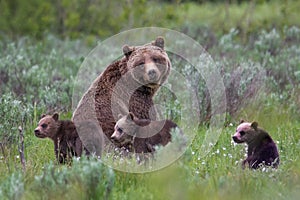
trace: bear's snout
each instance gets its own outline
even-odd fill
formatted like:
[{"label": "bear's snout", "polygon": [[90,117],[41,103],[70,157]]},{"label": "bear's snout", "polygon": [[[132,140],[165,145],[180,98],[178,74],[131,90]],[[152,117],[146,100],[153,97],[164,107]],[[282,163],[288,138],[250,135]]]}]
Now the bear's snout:
[{"label": "bear's snout", "polygon": [[115,131],[111,136],[111,138],[113,141],[117,141],[121,138],[121,134],[119,134],[119,133]]},{"label": "bear's snout", "polygon": [[234,135],[235,136],[232,136],[233,141],[236,143],[241,143],[245,142],[241,140],[238,136]]},{"label": "bear's snout", "polygon": [[148,76],[150,81],[156,81],[158,77],[157,72],[156,73],[155,69],[152,69],[148,71]]},{"label": "bear's snout", "polygon": [[40,131],[37,127],[34,131],[34,133],[36,137],[40,137],[41,135]]},{"label": "bear's snout", "polygon": [[111,139],[115,141],[116,139],[117,141],[117,137],[114,133],[111,137]]},{"label": "bear's snout", "polygon": [[232,139],[235,141],[233,142],[238,142],[238,140],[237,136],[232,136]]},{"label": "bear's snout", "polygon": [[40,138],[44,138],[47,137],[43,134],[42,133],[37,127],[34,131],[35,136]]}]

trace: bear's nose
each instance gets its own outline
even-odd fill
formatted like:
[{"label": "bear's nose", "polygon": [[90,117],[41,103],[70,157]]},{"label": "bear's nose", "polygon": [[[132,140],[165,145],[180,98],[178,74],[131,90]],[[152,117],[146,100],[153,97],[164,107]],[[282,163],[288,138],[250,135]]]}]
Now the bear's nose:
[{"label": "bear's nose", "polygon": [[34,131],[35,134],[38,134],[39,132],[38,128],[37,130],[36,128]]},{"label": "bear's nose", "polygon": [[156,80],[157,76],[157,74],[155,70],[153,69],[152,69],[148,71],[148,75],[150,80]]},{"label": "bear's nose", "polygon": [[117,137],[116,134],[113,134],[111,137],[111,138],[113,141],[117,141]]},{"label": "bear's nose", "polygon": [[232,136],[232,139],[235,141],[233,142],[238,142],[238,140],[237,136]]}]

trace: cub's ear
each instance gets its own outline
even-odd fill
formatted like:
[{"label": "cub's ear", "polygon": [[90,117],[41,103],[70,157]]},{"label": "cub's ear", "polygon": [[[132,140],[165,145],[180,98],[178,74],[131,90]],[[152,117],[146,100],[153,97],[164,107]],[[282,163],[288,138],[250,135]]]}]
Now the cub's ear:
[{"label": "cub's ear", "polygon": [[56,122],[59,118],[59,114],[58,113],[54,113],[52,116],[52,117]]},{"label": "cub's ear", "polygon": [[152,44],[155,46],[157,46],[161,48],[162,49],[164,49],[164,38],[160,36],[156,38],[156,39]]},{"label": "cub's ear", "polygon": [[119,120],[124,116],[122,114],[118,114],[118,120]]},{"label": "cub's ear", "polygon": [[129,47],[128,45],[124,45],[123,48],[123,53],[126,57],[127,59],[129,57],[134,50],[134,47]]},{"label": "cub's ear", "polygon": [[41,119],[45,117],[46,115],[47,114],[42,114],[40,118]]},{"label": "cub's ear", "polygon": [[258,123],[254,121],[254,122],[251,123],[251,127],[255,130],[257,130],[258,124]]},{"label": "cub's ear", "polygon": [[126,119],[132,121],[133,121],[135,117],[133,113],[131,112],[129,112]]},{"label": "cub's ear", "polygon": [[242,119],[240,120],[240,124],[244,123],[246,121]]}]

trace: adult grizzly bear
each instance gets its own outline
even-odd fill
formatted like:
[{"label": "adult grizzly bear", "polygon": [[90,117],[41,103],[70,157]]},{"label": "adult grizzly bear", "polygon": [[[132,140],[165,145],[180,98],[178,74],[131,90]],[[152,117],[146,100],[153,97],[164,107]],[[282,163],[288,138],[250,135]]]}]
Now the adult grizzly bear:
[{"label": "adult grizzly bear", "polygon": [[172,137],[171,132],[172,129],[178,128],[177,124],[176,124],[170,120],[151,121],[150,119],[138,119],[132,112],[124,116],[120,116],[120,119],[116,123],[114,132],[111,138],[121,144],[130,144],[132,147],[134,152],[139,153],[150,153],[155,151],[154,147],[160,145],[164,146],[171,142]]},{"label": "adult grizzly bear", "polygon": [[111,141],[111,135],[113,134],[116,121],[118,115],[121,114],[125,115],[126,113],[131,112],[140,119],[155,119],[156,117],[155,109],[153,107],[153,97],[159,88],[166,80],[169,74],[171,67],[171,63],[164,49],[164,38],[158,37],[154,42],[140,46],[134,46],[130,47],[126,44],[123,48],[124,57],[109,65],[96,79],[80,101],[75,111],[74,111],[72,119],[76,125],[83,121],[93,121],[103,132],[107,141]]},{"label": "adult grizzly bear", "polygon": [[262,129],[258,127],[258,123],[256,122],[249,123],[242,120],[240,124],[237,128],[236,132],[233,137],[234,142],[239,143],[246,143],[248,146],[247,158],[243,161],[242,165],[243,169],[247,163],[251,169],[256,169],[263,165],[270,166],[277,168],[279,164],[279,154],[276,145],[268,133]]}]

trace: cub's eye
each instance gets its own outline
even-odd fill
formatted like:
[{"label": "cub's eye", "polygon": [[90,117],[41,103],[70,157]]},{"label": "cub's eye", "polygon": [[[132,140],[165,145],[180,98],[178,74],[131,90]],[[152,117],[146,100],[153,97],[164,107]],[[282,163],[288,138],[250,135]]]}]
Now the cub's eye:
[{"label": "cub's eye", "polygon": [[117,128],[117,131],[121,133],[124,131],[120,128]]},{"label": "cub's eye", "polygon": [[240,131],[240,135],[242,136],[246,134],[245,133],[244,131]]},{"label": "cub's eye", "polygon": [[43,124],[40,126],[44,129],[47,128],[48,125],[47,124]]}]

